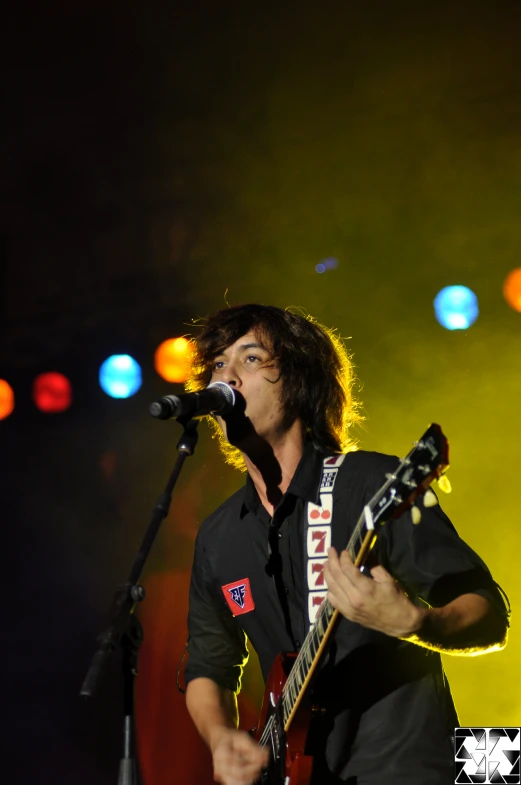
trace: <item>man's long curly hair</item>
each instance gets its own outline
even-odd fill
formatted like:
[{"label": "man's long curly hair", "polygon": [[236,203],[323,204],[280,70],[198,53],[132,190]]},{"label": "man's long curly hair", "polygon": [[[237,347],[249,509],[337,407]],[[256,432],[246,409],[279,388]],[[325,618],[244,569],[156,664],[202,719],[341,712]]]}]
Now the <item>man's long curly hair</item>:
[{"label": "man's long curly hair", "polygon": [[[229,307],[215,312],[204,321],[202,331],[194,341],[190,376],[185,385],[188,391],[202,390],[210,383],[213,361],[226,349],[247,333],[253,332],[267,349],[276,363],[282,379],[281,401],[287,426],[297,417],[301,420],[306,433],[323,452],[341,453],[356,450],[356,443],[351,435],[351,428],[364,419],[360,411],[360,404],[353,395],[355,379],[352,361],[342,341],[333,330],[318,323],[316,319],[291,310],[257,304],[247,304]],[[214,418],[208,417],[217,437],[226,461],[239,470],[245,471],[246,467],[241,452],[228,443]]]}]

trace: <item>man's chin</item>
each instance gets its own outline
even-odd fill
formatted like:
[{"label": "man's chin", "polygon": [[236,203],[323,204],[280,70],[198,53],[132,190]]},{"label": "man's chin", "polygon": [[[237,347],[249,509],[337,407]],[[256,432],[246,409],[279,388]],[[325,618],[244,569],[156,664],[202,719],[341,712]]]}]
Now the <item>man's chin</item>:
[{"label": "man's chin", "polygon": [[248,422],[240,425],[235,424],[231,425],[227,423],[223,429],[224,436],[230,445],[244,451],[248,448],[247,447],[259,442],[261,439],[249,421]]}]

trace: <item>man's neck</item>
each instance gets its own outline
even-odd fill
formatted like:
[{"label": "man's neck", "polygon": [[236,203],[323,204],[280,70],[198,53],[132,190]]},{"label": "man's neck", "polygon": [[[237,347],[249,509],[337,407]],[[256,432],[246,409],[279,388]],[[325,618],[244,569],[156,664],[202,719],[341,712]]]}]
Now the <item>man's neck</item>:
[{"label": "man's neck", "polygon": [[272,517],[275,508],[288,488],[302,456],[304,448],[304,437],[301,425],[298,421],[279,439],[275,440],[271,443],[265,442],[263,446],[257,450],[244,451],[243,455],[248,471],[257,491],[262,504]]}]

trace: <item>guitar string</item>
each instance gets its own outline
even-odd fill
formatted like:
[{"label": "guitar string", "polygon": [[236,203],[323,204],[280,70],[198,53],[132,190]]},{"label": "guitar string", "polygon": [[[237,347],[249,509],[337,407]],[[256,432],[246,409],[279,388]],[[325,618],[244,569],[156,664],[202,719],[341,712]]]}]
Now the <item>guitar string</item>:
[{"label": "guitar string", "polygon": [[[274,720],[273,720],[270,727],[270,735],[271,745],[273,757],[274,761],[276,758],[276,749],[274,733],[272,732],[274,723]],[[272,715],[273,717],[276,715]]]},{"label": "guitar string", "polygon": [[274,720],[274,715],[271,715],[266,725],[259,741],[259,745],[266,746],[267,736],[271,734],[271,726]]}]

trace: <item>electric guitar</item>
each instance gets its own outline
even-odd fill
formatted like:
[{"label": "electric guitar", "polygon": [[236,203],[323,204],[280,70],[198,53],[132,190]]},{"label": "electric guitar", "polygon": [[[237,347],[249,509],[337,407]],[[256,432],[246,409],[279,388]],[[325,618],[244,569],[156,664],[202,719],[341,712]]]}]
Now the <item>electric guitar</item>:
[{"label": "electric guitar", "polygon": [[[313,675],[326,649],[339,615],[326,598],[320,606],[314,623],[310,628],[299,652],[280,655],[276,658],[267,681],[258,728],[253,732],[258,744],[270,748],[270,763],[257,781],[257,785],[308,785],[311,775],[313,758],[305,753],[306,739],[313,710],[303,698]],[[415,498],[425,494],[423,504],[427,507],[437,503],[437,499],[429,487],[433,480],[439,477],[442,490],[450,490],[448,479],[442,476],[448,467],[448,443],[439,425],[432,424],[393,473],[387,475],[386,481],[364,508],[346,548],[356,566],[363,571],[382,525],[411,508],[413,522],[418,524],[422,513],[414,505]]]}]

